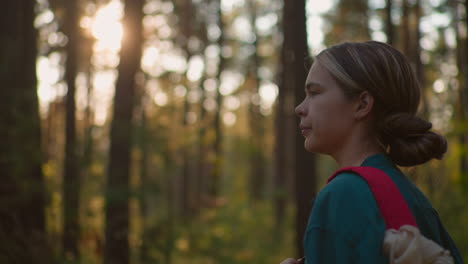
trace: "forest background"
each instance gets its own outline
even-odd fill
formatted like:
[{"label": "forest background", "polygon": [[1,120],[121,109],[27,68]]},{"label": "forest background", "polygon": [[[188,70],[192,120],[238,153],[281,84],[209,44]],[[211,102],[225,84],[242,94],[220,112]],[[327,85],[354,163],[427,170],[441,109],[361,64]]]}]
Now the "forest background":
[{"label": "forest background", "polygon": [[315,55],[326,46],[345,41],[379,40],[394,45],[408,56],[423,87],[423,97],[420,115],[432,121],[434,128],[448,138],[449,150],[444,159],[405,170],[429,197],[462,253],[468,262],[468,155],[468,83],[467,0],[309,0],[17,0],[4,2],[0,12],[0,82],[0,164],[2,179],[0,186],[0,263],[15,263],[278,263],[286,257],[302,255],[301,241],[313,198],[336,167],[330,158],[305,152],[293,108],[303,99],[306,73]]}]

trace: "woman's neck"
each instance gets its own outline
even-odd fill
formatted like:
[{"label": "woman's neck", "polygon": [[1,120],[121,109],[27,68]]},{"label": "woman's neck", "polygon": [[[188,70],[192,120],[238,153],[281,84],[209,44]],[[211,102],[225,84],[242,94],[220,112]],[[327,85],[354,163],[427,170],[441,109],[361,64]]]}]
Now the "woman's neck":
[{"label": "woman's neck", "polygon": [[368,137],[366,138],[355,138],[351,137],[347,144],[343,146],[340,150],[336,151],[332,156],[338,164],[340,168],[354,166],[360,166],[364,161],[368,157],[380,153],[384,153],[384,151],[377,142],[378,141]]}]

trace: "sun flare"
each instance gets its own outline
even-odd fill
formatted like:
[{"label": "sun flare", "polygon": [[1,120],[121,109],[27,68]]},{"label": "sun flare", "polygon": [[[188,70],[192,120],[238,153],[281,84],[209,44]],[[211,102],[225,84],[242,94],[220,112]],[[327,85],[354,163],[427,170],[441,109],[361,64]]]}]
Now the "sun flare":
[{"label": "sun flare", "polygon": [[99,50],[107,50],[113,52],[119,52],[124,33],[123,28],[121,21],[123,10],[122,4],[118,1],[114,0],[97,10],[95,17],[92,20],[92,22],[90,27],[92,35],[97,39],[96,48]]}]

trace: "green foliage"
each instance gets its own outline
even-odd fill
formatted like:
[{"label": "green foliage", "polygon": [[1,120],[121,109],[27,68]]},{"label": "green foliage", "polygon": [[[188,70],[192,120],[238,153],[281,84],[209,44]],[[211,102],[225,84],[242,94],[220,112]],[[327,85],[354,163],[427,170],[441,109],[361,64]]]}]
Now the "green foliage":
[{"label": "green foliage", "polygon": [[294,245],[293,212],[288,208],[284,226],[279,230],[274,227],[272,203],[269,199],[254,203],[250,200],[247,192],[249,164],[247,160],[251,147],[248,143],[248,138],[240,137],[226,139],[233,142],[226,156],[225,172],[221,197],[206,197],[208,206],[203,208],[187,220],[179,216],[171,216],[166,206],[159,204],[159,214],[149,222],[156,223],[148,228],[143,235],[149,250],[150,259],[148,263],[162,262],[183,263],[276,263],[288,256],[292,256],[295,252]]},{"label": "green foliage", "polygon": [[[292,255],[294,251],[293,234],[292,230],[281,239],[275,236],[279,230],[275,230],[271,215],[272,215],[271,205],[265,203],[257,204],[253,206],[246,201],[242,201],[234,197],[220,207],[206,210],[199,218],[191,222],[187,228],[181,232],[179,237],[175,242],[176,250],[175,263],[233,263],[275,263],[287,257]],[[290,211],[287,223],[291,226],[291,213]]]},{"label": "green foliage", "polygon": [[449,138],[449,151],[442,161],[432,161],[424,165],[415,168],[411,168],[408,172],[415,182],[427,196],[438,213],[441,220],[448,232],[452,237],[460,252],[465,262],[468,260],[468,229],[465,228],[468,217],[468,213],[465,206],[468,202],[468,196],[460,182],[461,174],[459,168],[460,161],[459,150],[461,147],[456,138]]}]

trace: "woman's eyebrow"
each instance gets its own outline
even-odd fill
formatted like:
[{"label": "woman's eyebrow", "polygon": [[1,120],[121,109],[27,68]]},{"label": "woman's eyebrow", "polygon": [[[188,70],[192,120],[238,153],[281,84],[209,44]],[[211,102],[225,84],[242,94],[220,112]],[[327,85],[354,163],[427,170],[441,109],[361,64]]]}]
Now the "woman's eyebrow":
[{"label": "woman's eyebrow", "polygon": [[321,84],[316,82],[310,81],[311,82],[307,82],[305,86],[305,90],[308,90],[315,86],[318,87],[324,87]]}]

